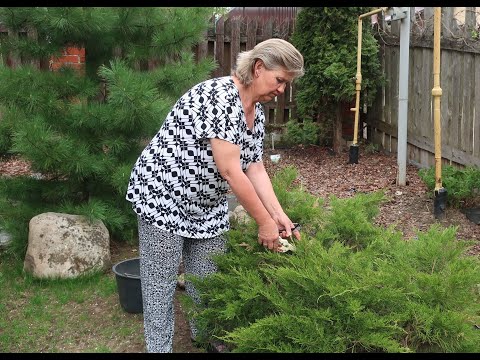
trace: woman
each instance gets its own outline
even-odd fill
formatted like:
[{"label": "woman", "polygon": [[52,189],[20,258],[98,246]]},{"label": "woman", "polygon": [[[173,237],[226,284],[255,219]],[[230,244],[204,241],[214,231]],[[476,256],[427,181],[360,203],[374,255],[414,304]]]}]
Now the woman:
[{"label": "woman", "polygon": [[[174,317],[173,300],[180,258],[184,259],[185,273],[203,277],[216,271],[216,267],[209,255],[226,252],[225,232],[229,229],[228,208],[226,194],[230,188],[240,203],[258,224],[258,242],[272,251],[277,251],[279,232],[284,238],[292,235],[293,224],[284,212],[275,195],[269,178],[262,163],[265,117],[260,103],[269,101],[284,92],[286,84],[303,74],[303,57],[289,42],[279,39],[270,39],[258,44],[251,50],[240,53],[232,75],[208,80],[194,86],[177,101],[158,132],[141,154],[133,168],[126,196],[138,216],[140,255],[140,271],[143,302],[145,337],[148,352],[171,352],[174,329]],[[186,281],[186,292],[198,303],[199,297],[191,283]],[[195,324],[190,321],[192,339],[196,334]],[[300,239],[299,231],[294,231],[295,238]]]}]

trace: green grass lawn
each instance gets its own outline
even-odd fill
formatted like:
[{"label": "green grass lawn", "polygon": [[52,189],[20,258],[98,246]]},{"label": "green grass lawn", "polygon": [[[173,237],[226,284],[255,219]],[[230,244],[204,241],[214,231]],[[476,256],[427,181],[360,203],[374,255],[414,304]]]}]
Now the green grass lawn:
[{"label": "green grass lawn", "polygon": [[144,352],[143,325],[143,314],[129,314],[122,309],[119,302],[115,278],[112,272],[99,273],[74,279],[54,280],[38,280],[22,271],[23,263],[2,257],[0,264],[0,352],[101,352]]}]

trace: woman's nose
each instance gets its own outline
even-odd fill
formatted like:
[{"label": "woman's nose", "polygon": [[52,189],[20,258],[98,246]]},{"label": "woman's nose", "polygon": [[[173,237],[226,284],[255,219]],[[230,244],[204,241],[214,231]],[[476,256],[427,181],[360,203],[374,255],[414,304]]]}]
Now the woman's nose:
[{"label": "woman's nose", "polygon": [[282,83],[284,84],[280,84],[278,88],[278,92],[279,90],[282,94],[284,92],[286,87],[286,83]]}]

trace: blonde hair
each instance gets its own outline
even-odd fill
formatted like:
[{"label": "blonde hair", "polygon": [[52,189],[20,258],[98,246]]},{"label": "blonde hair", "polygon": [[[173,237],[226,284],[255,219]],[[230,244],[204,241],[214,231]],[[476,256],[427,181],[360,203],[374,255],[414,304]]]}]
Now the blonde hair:
[{"label": "blonde hair", "polygon": [[241,83],[248,86],[253,80],[254,66],[257,60],[261,60],[267,70],[274,70],[283,69],[290,73],[294,79],[304,74],[304,62],[303,57],[299,51],[289,42],[278,38],[272,38],[259,43],[251,50],[242,52],[238,54],[235,67],[232,71],[232,75],[237,77]]}]

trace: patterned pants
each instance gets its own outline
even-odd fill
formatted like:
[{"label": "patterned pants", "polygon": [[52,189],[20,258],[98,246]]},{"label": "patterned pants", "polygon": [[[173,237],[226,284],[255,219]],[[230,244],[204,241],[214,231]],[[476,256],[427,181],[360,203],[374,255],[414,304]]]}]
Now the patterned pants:
[{"label": "patterned pants", "polygon": [[[192,239],[173,234],[149,224],[138,218],[140,261],[140,272],[143,303],[143,308],[145,339],[148,352],[172,352],[174,329],[174,297],[177,281],[178,269],[182,256],[185,268],[185,273],[203,277],[216,271],[216,266],[209,257],[212,254],[224,253],[226,249],[226,240],[223,235],[206,239]],[[185,285],[186,292],[197,304],[200,299],[192,283],[186,280]],[[196,335],[195,324],[190,320],[190,327],[193,339]]]}]

